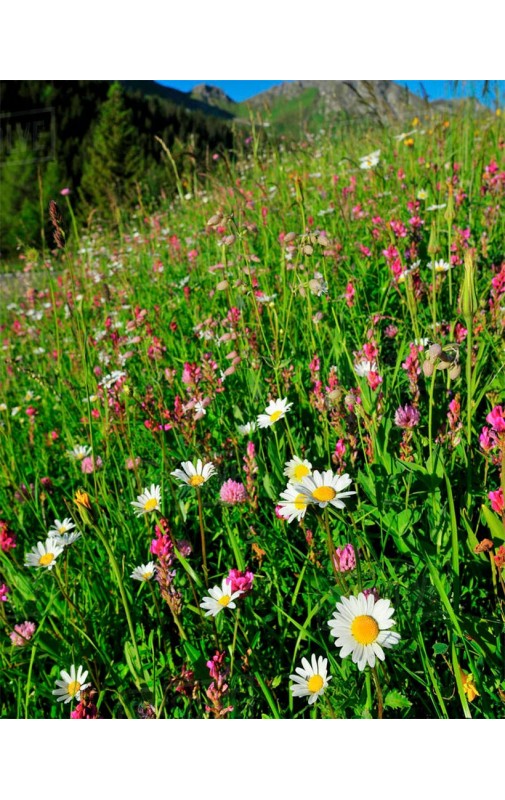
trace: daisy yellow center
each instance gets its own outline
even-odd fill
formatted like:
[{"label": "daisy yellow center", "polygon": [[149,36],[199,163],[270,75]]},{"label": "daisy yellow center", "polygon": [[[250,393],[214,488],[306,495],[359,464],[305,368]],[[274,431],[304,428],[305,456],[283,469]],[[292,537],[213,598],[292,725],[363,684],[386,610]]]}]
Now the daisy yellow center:
[{"label": "daisy yellow center", "polygon": [[66,530],[66,526],[62,525],[58,528],[60,534],[64,534]]},{"label": "daisy yellow center", "polygon": [[152,573],[153,572],[149,571],[147,573],[146,571],[143,575],[142,574],[143,580],[147,581],[151,579]]},{"label": "daisy yellow center", "polygon": [[39,560],[39,564],[42,566],[47,566],[52,563],[52,562],[54,558],[54,554],[52,553],[47,553],[42,556],[41,556]]},{"label": "daisy yellow center", "polygon": [[281,410],[277,410],[270,414],[270,422],[272,423],[276,422],[282,415],[283,413]]},{"label": "daisy yellow center", "polygon": [[306,465],[302,464],[295,466],[294,472],[293,474],[295,479],[298,481],[309,474],[310,470],[309,469]]},{"label": "daisy yellow center", "polygon": [[373,643],[377,639],[379,632],[379,627],[377,621],[372,616],[366,615],[360,615],[354,619],[351,625],[351,633],[354,638],[359,644],[366,645]]},{"label": "daisy yellow center", "polygon": [[223,606],[227,606],[229,603],[231,599],[230,595],[223,595],[220,599],[219,597],[218,603]]},{"label": "daisy yellow center", "polygon": [[196,475],[191,476],[188,481],[189,485],[194,486],[192,487],[197,487],[203,484],[205,481],[204,477],[201,475],[196,474]]},{"label": "daisy yellow center", "polygon": [[298,493],[295,498],[293,502],[295,509],[300,510],[306,508],[307,504],[307,499],[304,494]]},{"label": "daisy yellow center", "polygon": [[70,696],[73,697],[80,691],[81,684],[77,681],[73,681],[68,684],[67,691]]},{"label": "daisy yellow center", "polygon": [[151,511],[157,506],[157,502],[158,502],[156,498],[151,498],[145,502],[144,505],[144,510],[147,512]]},{"label": "daisy yellow center", "polygon": [[314,693],[318,691],[323,687],[324,683],[323,678],[318,674],[314,674],[316,675],[311,676],[307,683],[307,687],[310,692]]},{"label": "daisy yellow center", "polygon": [[312,493],[314,498],[319,501],[324,502],[329,502],[334,499],[336,495],[336,491],[330,486],[318,486]]}]

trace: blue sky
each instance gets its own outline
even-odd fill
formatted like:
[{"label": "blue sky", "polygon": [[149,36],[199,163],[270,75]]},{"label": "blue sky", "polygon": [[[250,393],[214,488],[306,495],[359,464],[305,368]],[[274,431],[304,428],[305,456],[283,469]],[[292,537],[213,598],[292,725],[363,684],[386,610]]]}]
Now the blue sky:
[{"label": "blue sky", "polygon": [[[169,81],[165,80],[156,82],[187,92],[198,84],[205,83],[220,87],[234,100],[238,102],[245,100],[273,86],[285,82],[280,80],[257,80],[224,80]],[[402,85],[407,85],[409,89],[417,94],[422,95],[420,84],[422,83],[431,100],[456,96],[460,97],[475,94],[480,97],[484,81],[460,81],[460,85],[456,91],[450,86],[453,82],[441,80],[429,80],[425,81],[413,80],[403,81],[395,81]],[[494,81],[499,84],[502,99],[505,91],[505,81]],[[490,101],[494,100],[493,96]]]}]

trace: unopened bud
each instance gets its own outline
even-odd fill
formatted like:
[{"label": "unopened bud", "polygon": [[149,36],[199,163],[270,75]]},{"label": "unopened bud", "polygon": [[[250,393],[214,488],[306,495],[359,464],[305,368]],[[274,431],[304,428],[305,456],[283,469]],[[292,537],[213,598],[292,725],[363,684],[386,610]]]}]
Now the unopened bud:
[{"label": "unopened bud", "polygon": [[451,368],[448,373],[449,377],[451,380],[455,380],[460,376],[461,370],[461,366],[458,364],[454,364]]},{"label": "unopened bud", "polygon": [[434,361],[438,358],[439,358],[442,351],[442,349],[440,345],[436,343],[431,345],[428,351],[428,359],[433,362]]},{"label": "unopened bud", "polygon": [[423,372],[426,377],[431,377],[434,371],[434,363],[428,360],[425,360],[422,366]]},{"label": "unopened bud", "polygon": [[478,309],[478,303],[475,289],[476,279],[476,274],[474,258],[474,254],[472,250],[466,250],[464,258],[464,275],[461,296],[461,310],[465,320],[471,319]]},{"label": "unopened bud", "polygon": [[293,241],[297,238],[297,234],[293,232],[289,232],[285,235],[284,239],[284,243],[287,244],[291,243]]}]

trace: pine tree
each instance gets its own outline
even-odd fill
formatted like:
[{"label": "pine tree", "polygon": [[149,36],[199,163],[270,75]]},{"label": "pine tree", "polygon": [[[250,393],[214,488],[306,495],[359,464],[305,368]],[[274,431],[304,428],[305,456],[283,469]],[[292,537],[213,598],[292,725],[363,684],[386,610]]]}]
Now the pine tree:
[{"label": "pine tree", "polygon": [[139,176],[141,167],[141,153],[138,144],[138,135],[132,124],[132,113],[125,107],[121,86],[116,82],[110,87],[107,98],[101,107],[98,120],[92,132],[91,142],[84,165],[81,187],[84,195],[104,216],[117,216],[119,208],[132,199],[134,182]]}]

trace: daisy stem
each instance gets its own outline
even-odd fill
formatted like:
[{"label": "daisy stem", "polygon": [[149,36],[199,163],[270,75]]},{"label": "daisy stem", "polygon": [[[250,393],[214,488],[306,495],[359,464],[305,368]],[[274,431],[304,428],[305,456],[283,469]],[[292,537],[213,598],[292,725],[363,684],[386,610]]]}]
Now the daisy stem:
[{"label": "daisy stem", "polygon": [[93,524],[93,529],[97,535],[105,549],[108,555],[111,566],[117,581],[120,592],[121,598],[125,613],[132,643],[136,658],[138,671],[140,671],[141,665],[141,659],[137,644],[131,615],[119,567],[112,550],[105,536],[97,526]]},{"label": "daisy stem", "polygon": [[230,679],[231,679],[233,672],[235,656],[235,652],[237,637],[239,621],[240,612],[240,608],[237,608],[235,618],[233,638],[230,657],[231,655],[230,670]]},{"label": "daisy stem", "polygon": [[372,675],[377,693],[378,712],[378,719],[383,719],[383,697],[382,690],[380,684],[376,667],[373,667],[371,670]]},{"label": "daisy stem", "polygon": [[197,488],[198,509],[200,530],[201,538],[201,542],[203,565],[204,578],[206,587],[207,589],[209,585],[208,578],[207,558],[206,553],[206,546],[205,533],[203,521],[203,512],[201,494],[200,489]]},{"label": "daisy stem", "polygon": [[54,572],[55,579],[59,589],[66,602],[68,603],[69,607],[75,611],[78,615],[82,623],[85,632],[87,632],[87,627],[85,618],[79,608],[71,599],[65,590],[61,581],[59,573],[59,568],[60,567],[56,566]]}]

